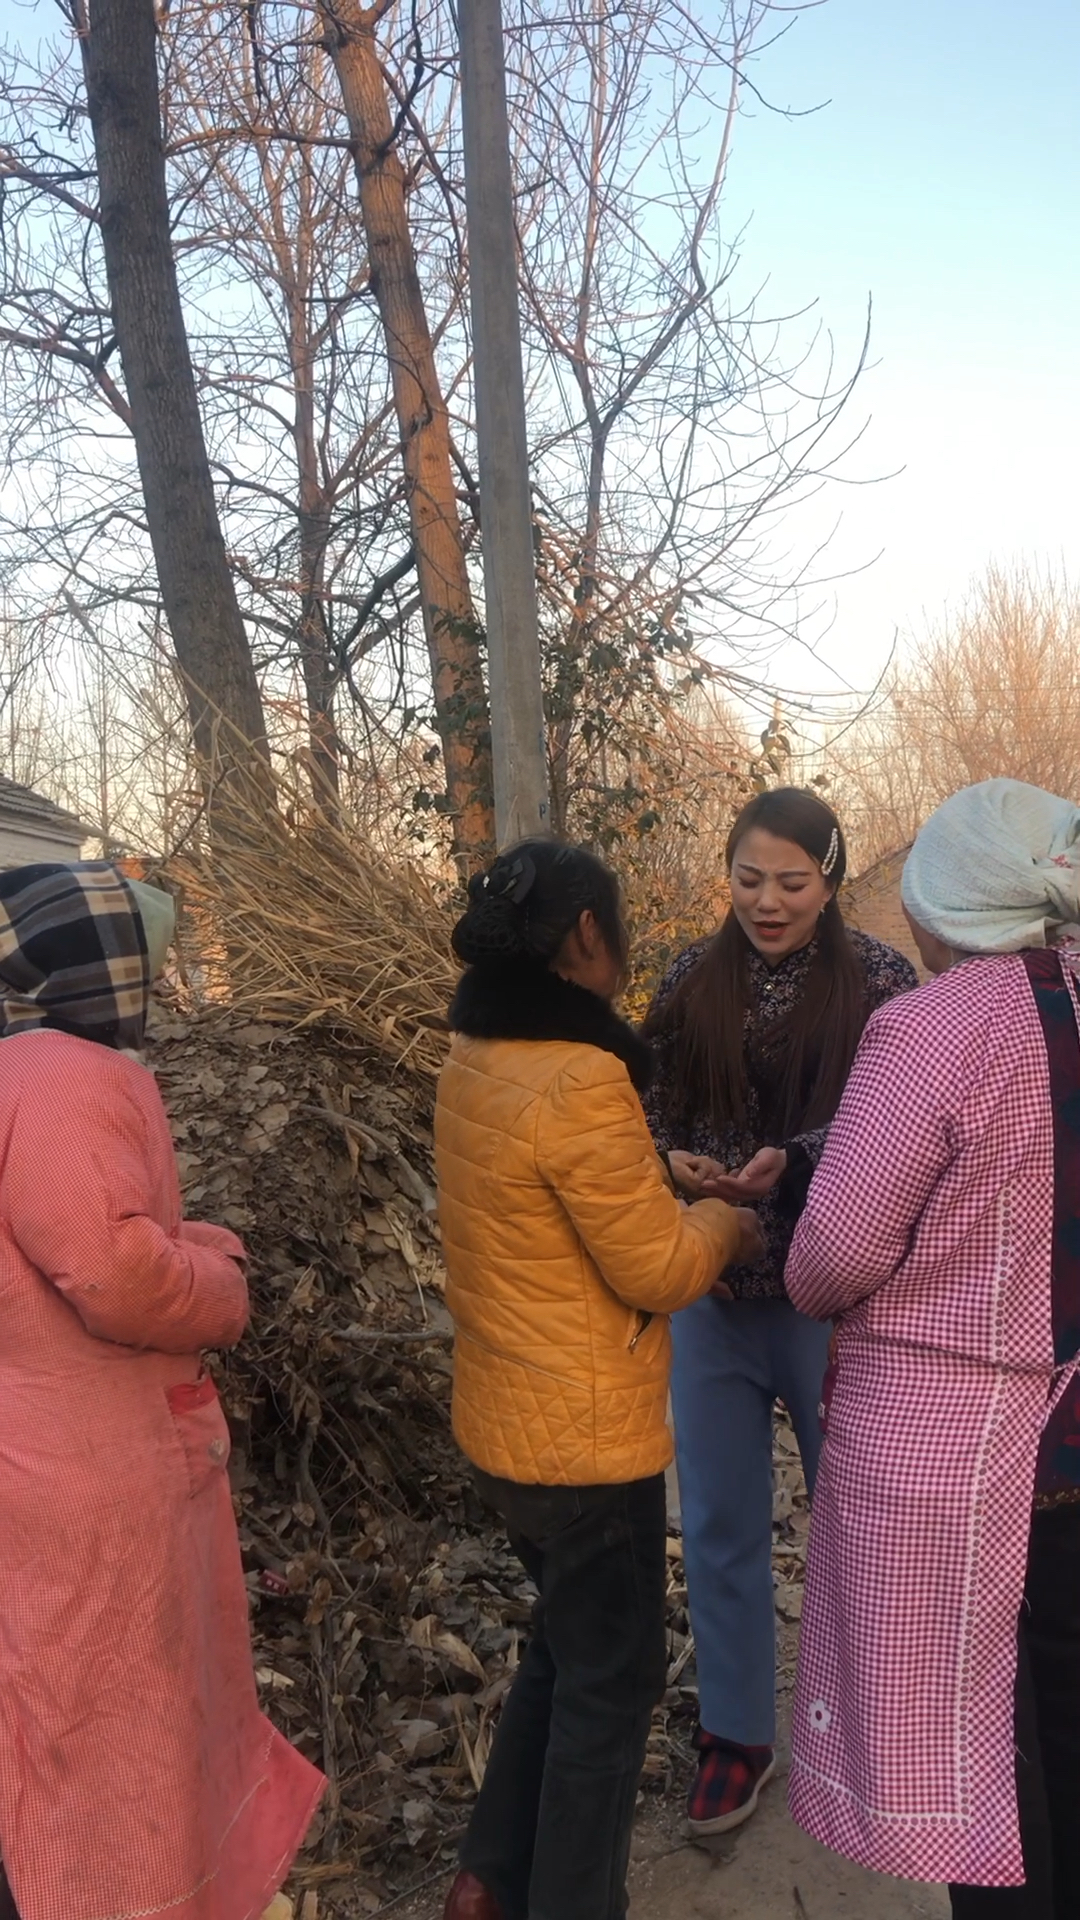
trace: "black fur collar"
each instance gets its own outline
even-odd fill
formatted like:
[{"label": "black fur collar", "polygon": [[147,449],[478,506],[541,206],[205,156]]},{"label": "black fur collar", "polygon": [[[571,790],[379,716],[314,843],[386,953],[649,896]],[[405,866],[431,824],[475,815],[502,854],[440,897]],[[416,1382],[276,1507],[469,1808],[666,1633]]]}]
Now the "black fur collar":
[{"label": "black fur collar", "polygon": [[603,999],[534,962],[500,961],[469,967],[461,978],[448,1016],[451,1029],[474,1038],[578,1042],[595,1046],[622,1060],[638,1093],[644,1091],[652,1078],[653,1061],[651,1048]]}]

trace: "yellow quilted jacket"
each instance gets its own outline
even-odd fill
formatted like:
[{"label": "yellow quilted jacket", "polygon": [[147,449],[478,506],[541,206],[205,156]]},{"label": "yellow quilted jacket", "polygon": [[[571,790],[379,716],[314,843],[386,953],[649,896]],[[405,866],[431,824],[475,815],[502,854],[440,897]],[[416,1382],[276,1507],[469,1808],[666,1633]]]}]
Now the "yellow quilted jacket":
[{"label": "yellow quilted jacket", "polygon": [[458,1032],[439,1081],[435,1129],[440,1216],[448,1278],[448,1302],[456,1328],[453,1418],[456,1439],[471,1461],[490,1474],[531,1484],[591,1484],[627,1481],[662,1471],[673,1453],[666,1418],[670,1355],[667,1314],[704,1294],[734,1253],[739,1230],[732,1210],[715,1199],[683,1208],[669,1188],[623,1058],[580,1040],[467,1037]]}]

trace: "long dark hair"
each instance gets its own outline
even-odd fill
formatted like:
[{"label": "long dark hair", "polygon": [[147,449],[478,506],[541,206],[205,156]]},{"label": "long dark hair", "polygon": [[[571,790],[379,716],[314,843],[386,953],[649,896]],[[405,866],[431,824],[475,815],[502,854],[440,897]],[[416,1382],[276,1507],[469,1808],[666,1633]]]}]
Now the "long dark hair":
[{"label": "long dark hair", "polygon": [[623,917],[620,886],[616,875],[588,849],[543,838],[529,838],[500,854],[487,872],[473,876],[469,884],[469,906],[452,933],[452,948],[463,963],[473,965],[526,962],[549,967],[586,910],[592,912],[609,951],[624,970],[628,959],[628,935]]},{"label": "long dark hair", "polygon": [[708,1114],[718,1128],[745,1123],[751,1079],[765,1091],[765,1122],[778,1139],[827,1123],[835,1114],[867,1016],[865,977],[841,916],[837,895],[846,873],[846,845],[833,809],[811,791],[787,787],[759,794],[742,809],[729,834],[725,855],[730,873],[739,843],[755,827],[798,845],[820,865],[828,864],[834,891],[818,923],[816,951],[799,1004],[758,1035],[746,1023],[750,1001],[747,963],[752,947],[732,910],[670,999],[646,1023],[646,1038],[667,1038],[673,1045],[675,1100],[682,1120]]}]

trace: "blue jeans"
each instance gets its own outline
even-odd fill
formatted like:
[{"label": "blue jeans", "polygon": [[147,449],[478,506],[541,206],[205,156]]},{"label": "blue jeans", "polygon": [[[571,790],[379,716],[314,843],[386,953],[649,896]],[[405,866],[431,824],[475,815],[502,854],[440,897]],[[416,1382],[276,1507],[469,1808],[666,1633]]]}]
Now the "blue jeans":
[{"label": "blue jeans", "polygon": [[786,1299],[724,1302],[708,1296],[673,1317],[674,1361],[672,1383],[684,1549],[691,1621],[695,1637],[701,1725],[709,1733],[745,1745],[770,1746],[775,1741],[775,1619],[771,1561],[773,1485],[772,1434],[774,1402],[782,1400],[791,1415],[811,1493],[821,1448],[819,1410],[831,1328],[801,1315]]}]

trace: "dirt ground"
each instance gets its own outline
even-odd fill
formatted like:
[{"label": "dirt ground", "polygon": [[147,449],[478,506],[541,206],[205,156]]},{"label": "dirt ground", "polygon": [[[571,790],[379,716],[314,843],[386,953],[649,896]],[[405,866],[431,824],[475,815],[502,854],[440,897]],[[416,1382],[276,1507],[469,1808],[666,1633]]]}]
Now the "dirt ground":
[{"label": "dirt ground", "polygon": [[[869,1874],[825,1852],[795,1827],[786,1814],[784,1782],[780,1777],[766,1790],[758,1814],[741,1833],[711,1854],[688,1844],[678,1830],[677,1809],[661,1801],[648,1801],[640,1814],[634,1842],[630,1920],[947,1920],[950,1905],[943,1889],[900,1882]],[[439,1920],[449,1877],[422,1898],[381,1910],[406,1920]]]},{"label": "dirt ground", "polygon": [[637,1835],[631,1920],[749,1920],[928,1920],[948,1916],[948,1901],[942,1889],[911,1886],[869,1875],[831,1857],[795,1829],[785,1815],[782,1788],[762,1803],[761,1811],[742,1838],[713,1860],[695,1848],[676,1843],[676,1850],[656,1844],[646,1827]]},{"label": "dirt ground", "polygon": [[[786,1808],[787,1736],[797,1657],[798,1629],[794,1623],[778,1624],[778,1704],[781,1733],[781,1769],[762,1795],[759,1810],[746,1827],[708,1852],[687,1842],[683,1829],[683,1811],[691,1764],[689,1752],[681,1749],[665,1792],[642,1791],[632,1852],[630,1920],[948,1920],[949,1900],[943,1888],[894,1880],[866,1872],[827,1852],[793,1825]],[[440,1920],[450,1872],[428,1881],[415,1897],[361,1905],[358,1914],[402,1920]],[[679,1526],[679,1487],[673,1470],[669,1475],[669,1520]],[[803,1533],[806,1516],[794,1515],[796,1532]],[[783,1447],[778,1455],[778,1478],[784,1479]]]},{"label": "dirt ground", "polygon": [[635,1837],[631,1920],[941,1920],[950,1911],[945,1890],[899,1882],[868,1874],[831,1855],[798,1830],[787,1816],[784,1778],[779,1778],[766,1790],[758,1813],[745,1829],[711,1855],[687,1844],[675,1829],[667,1808],[656,1809],[641,1820]]},{"label": "dirt ground", "polygon": [[797,1628],[781,1628],[778,1668],[778,1700],[783,1744],[779,1774],[763,1793],[758,1812],[746,1827],[709,1853],[687,1842],[682,1831],[682,1791],[646,1799],[640,1814],[633,1848],[631,1920],[947,1920],[950,1905],[944,1889],[902,1882],[865,1872],[825,1850],[794,1826],[786,1807],[787,1737],[797,1653]]},{"label": "dirt ground", "polygon": [[[630,1920],[947,1920],[950,1904],[943,1888],[912,1884],[870,1874],[828,1853],[795,1827],[786,1811],[786,1749],[780,1774],[764,1792],[758,1813],[746,1827],[708,1853],[688,1843],[682,1832],[682,1780],[668,1793],[642,1795],[632,1856]],[[397,1920],[440,1920],[449,1875],[418,1898],[380,1909]],[[795,1634],[788,1633],[780,1654],[780,1698],[782,1721],[787,1721],[794,1670]]]}]

